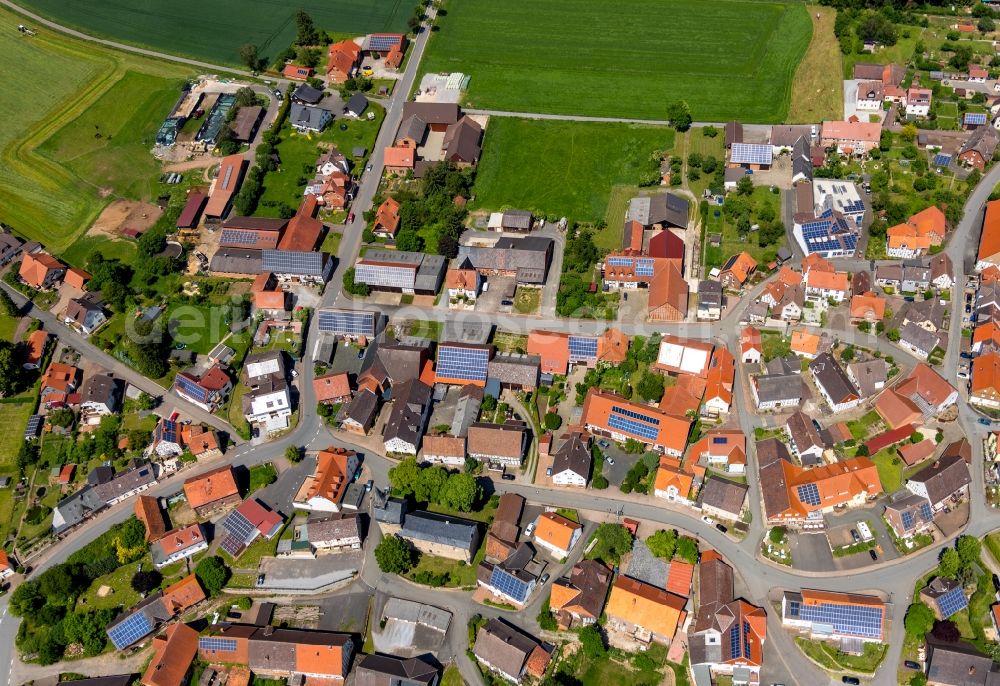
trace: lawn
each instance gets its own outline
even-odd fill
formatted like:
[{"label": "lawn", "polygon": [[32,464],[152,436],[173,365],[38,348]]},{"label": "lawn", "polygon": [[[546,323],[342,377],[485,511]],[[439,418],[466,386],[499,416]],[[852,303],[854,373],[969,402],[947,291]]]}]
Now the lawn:
[{"label": "lawn", "polygon": [[824,120],[840,120],[843,115],[843,87],[838,75],[842,73],[842,55],[838,40],[833,30],[837,12],[835,8],[810,6],[808,12],[813,28],[809,46],[792,82],[792,95],[787,121],[797,123],[812,123]]},{"label": "lawn", "polygon": [[266,0],[224,0],[208,3],[191,0],[148,0],[138,3],[121,0],[80,0],[71,4],[59,0],[28,0],[24,5],[44,15],[92,34],[153,48],[167,53],[184,55],[225,64],[239,65],[239,47],[247,42],[258,45],[263,55],[273,57],[295,39],[294,13],[300,8],[306,10],[319,28],[355,35],[380,31],[405,32],[407,19],[413,13],[413,4],[375,0],[301,0],[295,4],[277,3]]},{"label": "lawn", "polygon": [[[722,207],[710,204],[706,234],[721,234],[721,244],[718,248],[705,243],[704,261],[706,270],[723,265],[728,258],[743,251],[748,252],[762,267],[775,258],[778,248],[786,242],[784,236],[775,244],[764,246],[759,245],[759,232],[751,231],[745,237],[741,237],[735,225],[728,220]],[[752,195],[754,208],[759,208],[764,203],[770,204],[775,216],[781,218],[781,208],[780,195],[773,193],[769,187],[755,187]]]},{"label": "lawn", "polygon": [[[354,147],[365,147],[370,153],[385,115],[384,108],[372,102],[368,108],[377,114],[375,120],[361,119],[336,119],[323,133],[296,133],[287,122],[280,132],[281,141],[277,147],[282,166],[265,177],[264,191],[255,214],[259,216],[279,216],[280,206],[285,204],[294,209],[301,203],[306,184],[314,177],[315,162],[320,153],[332,144],[348,157],[359,174],[368,158],[354,160],[350,156]],[[345,131],[340,126],[347,126]]]},{"label": "lawn", "polygon": [[16,317],[0,314],[0,339],[8,341],[12,341],[18,324],[19,319]]},{"label": "lawn", "polygon": [[874,672],[885,656],[887,645],[871,643],[864,643],[864,654],[860,656],[850,655],[842,653],[834,646],[827,642],[806,640],[801,638],[795,638],[796,643],[806,655],[830,671],[848,671],[866,674],[870,674]]},{"label": "lawn", "polygon": [[450,4],[440,32],[432,38],[422,65],[423,72],[459,71],[472,75],[465,105],[474,108],[514,111],[606,116],[664,120],[666,103],[685,99],[695,120],[720,122],[735,118],[755,122],[782,122],[788,111],[794,71],[809,45],[812,24],[802,3],[746,0],[674,0],[669,3],[627,0],[607,4],[593,0],[540,0],[530,3],[507,3],[490,0],[467,0]]},{"label": "lawn", "polygon": [[[155,164],[142,140],[149,142],[178,93],[175,87],[191,73],[188,68],[121,53],[44,30],[30,38],[11,30],[0,33],[0,50],[17,69],[9,73],[0,96],[0,117],[5,124],[0,134],[0,187],[0,216],[17,231],[57,252],[64,250],[90,226],[104,204],[117,197],[142,198]],[[0,23],[15,27],[22,18],[4,9],[0,11]]]},{"label": "lawn", "polygon": [[0,399],[0,426],[5,428],[0,437],[0,475],[12,476],[16,475],[16,464],[15,460],[19,447],[23,440],[24,429],[36,406],[38,389],[35,385],[27,390],[17,395],[7,398]]},{"label": "lawn", "polygon": [[[140,596],[131,586],[131,580],[137,569],[137,565],[132,563],[122,566],[110,573],[95,579],[88,589],[78,598],[77,605],[77,610],[94,609],[101,609],[119,607],[130,607],[140,600]],[[98,596],[98,592],[102,586],[107,586],[114,591],[103,597]],[[152,567],[148,553],[143,560],[143,567],[148,570]]]},{"label": "lawn", "polygon": [[534,211],[538,215],[551,218],[567,217],[571,221],[596,223],[606,216],[609,195],[615,185],[632,184],[659,177],[659,157],[674,146],[674,131],[661,127],[585,122],[546,121],[493,117],[489,124],[474,189],[474,207],[495,210],[518,208]]},{"label": "lawn", "polygon": [[[615,651],[600,658],[586,656],[582,650],[577,650],[560,662],[553,671],[558,674],[566,674],[575,679],[573,683],[592,684],[614,684],[618,686],[653,686],[662,682],[663,676],[659,667],[666,664],[666,648],[654,643],[647,652],[628,654]],[[617,661],[624,658],[623,662]]]},{"label": "lawn", "polygon": [[440,686],[464,686],[464,681],[457,666],[453,664],[449,664],[443,674],[440,682]]},{"label": "lawn", "polygon": [[887,448],[875,454],[870,459],[875,463],[882,486],[886,493],[894,493],[902,486],[904,461],[895,452],[892,448]]},{"label": "lawn", "polygon": [[515,294],[514,305],[515,310],[521,314],[537,314],[539,307],[542,293],[541,289],[526,287],[518,287]]},{"label": "lawn", "polygon": [[791,352],[790,343],[790,339],[786,338],[780,333],[768,331],[761,332],[762,355],[765,362],[769,362],[773,359],[786,356]]}]

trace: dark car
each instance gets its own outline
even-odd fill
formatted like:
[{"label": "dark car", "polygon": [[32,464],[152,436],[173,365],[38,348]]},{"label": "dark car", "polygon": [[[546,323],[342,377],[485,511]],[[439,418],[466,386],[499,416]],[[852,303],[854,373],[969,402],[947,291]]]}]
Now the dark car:
[{"label": "dark car", "polygon": [[507,481],[511,481],[515,479],[515,476],[512,474],[505,473],[502,475],[502,479]]},{"label": "dark car", "polygon": [[968,351],[964,351],[960,353],[960,357],[964,358],[965,359],[972,359],[972,353]]},{"label": "dark car", "polygon": [[860,541],[860,536],[856,530],[852,529],[850,533],[854,542],[856,543]]},{"label": "dark car", "polygon": [[904,666],[909,669],[916,670],[920,670],[922,669],[919,663],[911,660],[904,661]]},{"label": "dark car", "polygon": [[982,425],[989,426],[990,426],[992,422],[988,419],[984,418],[978,418],[976,422]]},{"label": "dark car", "polygon": [[601,440],[597,443],[603,448],[608,448],[610,447],[610,443],[605,440]]},{"label": "dark car", "polygon": [[847,684],[854,686],[859,686],[860,682],[859,678],[851,676],[842,676],[842,683]]},{"label": "dark car", "polygon": [[995,591],[996,591],[1000,592],[1000,578],[997,574],[993,574],[992,576],[992,580],[994,587]]},{"label": "dark car", "polygon": [[878,560],[878,556],[875,550],[871,549],[873,550],[869,550],[869,552],[870,556],[873,561],[877,561]]},{"label": "dark car", "polygon": [[716,523],[718,524],[715,524],[715,528],[719,531],[725,534],[729,530],[725,526],[720,523]]}]

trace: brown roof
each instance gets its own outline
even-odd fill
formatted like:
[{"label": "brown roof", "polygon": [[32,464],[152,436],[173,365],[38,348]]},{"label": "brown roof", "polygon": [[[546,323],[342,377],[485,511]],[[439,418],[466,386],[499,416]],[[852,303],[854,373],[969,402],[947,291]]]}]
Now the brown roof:
[{"label": "brown roof", "polygon": [[714,476],[706,482],[701,494],[702,503],[734,515],[739,516],[746,498],[748,487],[744,484],[733,482],[723,478]]},{"label": "brown roof", "polygon": [[235,495],[239,495],[239,491],[232,468],[226,465],[189,479],[184,482],[183,487],[189,505],[193,508],[199,508],[219,500]]},{"label": "brown roof", "polygon": [[568,579],[561,579],[553,583],[550,596],[550,608],[554,611],[564,610],[583,616],[588,616],[596,619],[600,617],[612,578],[611,570],[597,560],[584,560],[573,566]]},{"label": "brown roof", "polygon": [[464,438],[447,435],[426,435],[422,442],[422,447],[424,455],[431,455],[457,457],[464,457],[466,454]]},{"label": "brown roof", "polygon": [[522,496],[511,493],[505,493],[500,496],[499,503],[490,528],[490,533],[500,539],[507,542],[515,543],[520,531],[518,524],[523,510],[525,500]]},{"label": "brown roof", "polygon": [[716,551],[705,551],[702,555],[699,568],[699,606],[705,606],[715,604],[725,604],[734,599],[734,591],[733,570],[721,557]]},{"label": "brown roof", "polygon": [[955,455],[948,457],[942,457],[907,480],[917,483],[923,483],[927,491],[929,501],[933,504],[940,503],[961,489],[966,487],[972,482],[968,466],[961,456]]},{"label": "brown roof", "polygon": [[522,423],[514,422],[500,425],[478,422],[471,425],[468,432],[468,452],[473,455],[483,455],[521,459],[524,454],[525,427]]},{"label": "brown roof", "polygon": [[169,626],[164,634],[153,639],[153,657],[140,682],[145,686],[182,686],[191,664],[198,650],[198,632],[185,624],[179,623]]},{"label": "brown roof", "polygon": [[135,509],[135,515],[144,526],[146,531],[146,538],[147,542],[153,542],[163,537],[167,530],[167,524],[165,514],[160,507],[157,498],[151,496],[141,495],[136,498]]},{"label": "brown roof", "polygon": [[337,374],[331,374],[314,378],[313,384],[317,402],[323,402],[339,398],[348,398],[352,395],[348,376],[345,372]]},{"label": "brown roof", "polygon": [[491,619],[477,633],[474,649],[476,657],[490,664],[502,672],[515,677],[520,677],[533,653],[540,647],[538,640],[505,621],[500,619]]}]

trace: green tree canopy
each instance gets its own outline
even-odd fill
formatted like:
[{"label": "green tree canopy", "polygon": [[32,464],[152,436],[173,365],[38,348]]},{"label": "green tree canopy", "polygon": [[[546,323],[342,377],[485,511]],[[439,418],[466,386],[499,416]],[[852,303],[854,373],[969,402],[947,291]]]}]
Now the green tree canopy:
[{"label": "green tree canopy", "polygon": [[209,596],[214,596],[221,592],[222,589],[228,581],[230,576],[230,570],[221,557],[217,555],[209,557],[201,559],[195,568],[195,575]]},{"label": "green tree canopy", "polygon": [[904,620],[904,624],[906,632],[910,637],[922,640],[925,635],[932,629],[935,619],[933,610],[921,601],[910,605],[906,613]]},{"label": "green tree canopy", "polygon": [[647,538],[645,542],[646,546],[654,556],[667,560],[671,560],[674,556],[677,545],[677,532],[674,530],[659,530]]},{"label": "green tree canopy", "polygon": [[394,535],[384,537],[375,549],[375,557],[381,571],[385,573],[401,574],[410,570],[416,562],[416,556],[414,552],[404,540]]}]

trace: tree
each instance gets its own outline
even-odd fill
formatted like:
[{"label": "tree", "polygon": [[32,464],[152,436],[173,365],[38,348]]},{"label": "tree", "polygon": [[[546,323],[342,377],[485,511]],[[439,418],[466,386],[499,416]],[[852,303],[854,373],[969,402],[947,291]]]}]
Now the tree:
[{"label": "tree", "polygon": [[195,569],[195,575],[209,596],[214,596],[221,592],[222,589],[228,581],[230,576],[230,570],[221,557],[217,555],[209,557],[203,558],[197,565]]},{"label": "tree", "polygon": [[958,552],[952,548],[948,548],[943,550],[939,558],[939,569],[942,575],[949,577],[953,577],[957,574],[961,564]]},{"label": "tree", "polygon": [[958,538],[955,545],[959,559],[963,568],[967,568],[979,562],[981,554],[981,543],[976,537],[968,535],[963,535]]},{"label": "tree", "polygon": [[261,61],[258,46],[252,43],[248,43],[241,46],[239,50],[240,58],[241,62],[252,72],[257,72]]},{"label": "tree", "polygon": [[403,496],[413,495],[417,491],[420,478],[420,469],[415,457],[410,456],[402,460],[388,471],[388,478],[393,491],[397,492]]},{"label": "tree", "polygon": [[695,539],[688,537],[681,537],[677,543],[676,555],[686,562],[693,564],[697,563],[698,559],[698,545]]},{"label": "tree", "polygon": [[364,283],[355,281],[355,268],[351,267],[344,271],[343,280],[343,290],[348,294],[360,296],[366,296],[370,293],[370,289],[368,285]]},{"label": "tree", "polygon": [[104,649],[107,643],[107,634],[104,628],[114,619],[115,613],[111,608],[86,612],[72,612],[67,614],[61,623],[66,640],[70,643],[80,643],[83,647],[85,656],[91,657],[99,655]]},{"label": "tree", "polygon": [[470,512],[481,499],[483,493],[482,488],[475,476],[467,473],[451,474],[441,490],[438,503],[449,508],[463,512]]},{"label": "tree", "polygon": [[904,620],[904,625],[907,635],[918,640],[922,640],[926,634],[930,631],[933,626],[935,619],[933,610],[922,602],[911,604],[907,610]]},{"label": "tree", "polygon": [[619,561],[620,557],[630,551],[632,546],[632,535],[622,524],[608,523],[602,523],[598,527],[594,535],[597,541],[590,553],[590,557],[615,564]]},{"label": "tree", "polygon": [[886,336],[889,341],[894,342],[898,342],[900,339],[900,334],[898,329],[893,328],[886,331]]},{"label": "tree", "polygon": [[902,138],[908,142],[912,143],[916,139],[917,133],[917,129],[914,123],[910,123],[903,126],[900,134]]},{"label": "tree", "polygon": [[692,118],[690,114],[688,104],[684,101],[676,101],[667,105],[667,118],[670,122],[672,127],[681,132],[688,130],[692,123]]},{"label": "tree", "polygon": [[543,602],[537,618],[538,623],[541,629],[548,631],[558,631],[558,624],[551,611],[550,603],[547,597]]},{"label": "tree", "polygon": [[22,368],[17,358],[16,349],[13,343],[9,341],[0,340],[0,395],[5,397],[15,394],[19,388],[22,378]]},{"label": "tree", "polygon": [[380,570],[385,573],[403,574],[413,568],[416,562],[416,557],[414,552],[404,540],[397,536],[392,535],[384,537],[375,550],[375,556]]},{"label": "tree", "polygon": [[562,423],[562,417],[556,412],[550,412],[546,413],[543,421],[546,429],[553,431],[559,429]]},{"label": "tree", "polygon": [[396,249],[402,251],[421,252],[424,247],[424,239],[414,230],[410,229],[400,230],[397,235],[396,240]]},{"label": "tree", "polygon": [[659,402],[662,399],[664,391],[664,380],[663,376],[657,373],[645,372],[642,377],[636,389],[639,395],[643,400]]},{"label": "tree", "polygon": [[296,12],[295,19],[297,30],[296,45],[313,45],[319,42],[319,34],[310,15],[305,11],[301,9]]},{"label": "tree", "polygon": [[749,175],[744,175],[737,181],[736,190],[737,194],[741,196],[750,196],[753,192],[753,181]]},{"label": "tree", "polygon": [[0,290],[0,313],[9,317],[16,316],[18,312],[17,308],[12,300],[5,290]]},{"label": "tree", "polygon": [[301,461],[304,456],[302,450],[297,446],[288,446],[285,451],[284,455],[287,460],[293,464]]},{"label": "tree", "polygon": [[784,527],[780,526],[771,527],[769,534],[769,539],[771,543],[777,545],[782,543],[785,539],[786,531]]},{"label": "tree", "polygon": [[415,484],[415,489],[414,496],[417,501],[428,502],[438,502],[441,495],[441,491],[448,479],[448,473],[446,469],[438,464],[430,467],[424,467],[419,470]]},{"label": "tree", "polygon": [[148,571],[137,571],[133,576],[131,580],[131,587],[138,593],[145,595],[158,588],[161,583],[163,578],[161,573],[155,570]]},{"label": "tree", "polygon": [[659,530],[647,538],[645,543],[650,552],[655,556],[667,560],[673,559],[676,550],[677,542],[677,532],[674,530]]},{"label": "tree", "polygon": [[853,347],[849,345],[841,352],[841,357],[844,362],[850,362],[854,359],[855,355],[855,351]]},{"label": "tree", "polygon": [[959,641],[961,637],[959,630],[954,622],[947,620],[938,620],[934,622],[931,634],[940,641],[948,643],[955,643]]},{"label": "tree", "polygon": [[593,659],[600,659],[604,657],[606,653],[606,649],[603,637],[598,626],[594,624],[590,624],[579,631],[579,637],[583,654],[587,657]]},{"label": "tree", "polygon": [[457,256],[459,247],[458,241],[450,235],[443,235],[438,238],[437,247],[437,251],[442,256],[451,259]]}]

